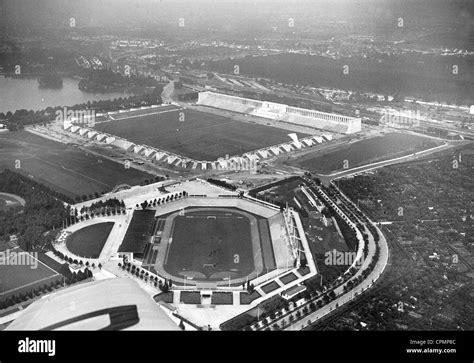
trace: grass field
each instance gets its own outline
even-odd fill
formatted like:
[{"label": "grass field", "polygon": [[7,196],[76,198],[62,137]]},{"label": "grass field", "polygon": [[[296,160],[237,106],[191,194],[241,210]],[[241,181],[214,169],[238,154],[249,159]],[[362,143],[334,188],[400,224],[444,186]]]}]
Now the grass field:
[{"label": "grass field", "polygon": [[196,292],[182,291],[180,295],[180,300],[182,303],[191,304],[200,304],[201,302],[201,296],[200,292]]},{"label": "grass field", "polygon": [[66,240],[66,245],[69,251],[78,256],[88,258],[98,258],[102,250],[113,227],[114,222],[105,222],[103,223],[99,223],[85,227],[71,234]]},{"label": "grass field", "polygon": [[233,296],[232,292],[214,292],[212,295],[211,300],[211,304],[233,305]]},{"label": "grass field", "polygon": [[326,153],[315,156],[308,154],[297,160],[296,164],[301,167],[317,173],[329,173],[345,169],[349,169],[374,162],[395,158],[434,147],[441,143],[421,136],[397,133],[388,133],[388,134],[356,142]]},{"label": "grass field", "polygon": [[283,284],[287,284],[297,279],[298,278],[295,274],[291,273],[289,273],[279,278],[279,279]]},{"label": "grass field", "polygon": [[254,300],[261,297],[260,293],[257,291],[255,291],[251,294],[250,294],[246,292],[241,292],[240,295],[240,303],[243,304],[249,304]]},{"label": "grass field", "polygon": [[205,279],[213,281],[221,280],[226,277],[238,278],[250,274],[255,268],[249,220],[240,214],[214,210],[212,211],[190,211],[184,216],[177,216],[173,223],[172,242],[169,247],[168,254],[164,267],[168,273],[177,276],[184,271],[191,272],[196,272]]},{"label": "grass field", "polygon": [[[24,258],[28,254],[19,248],[8,249],[10,255],[7,254],[7,250],[2,251],[2,256],[0,266],[0,299],[2,299],[13,294],[19,294],[45,284],[49,284],[53,278],[59,274],[33,257]],[[13,264],[12,254],[16,254],[18,261],[23,261],[28,263],[18,264]],[[5,261],[4,256],[10,256],[10,262]]]},{"label": "grass field", "polygon": [[[35,180],[47,185],[53,189],[72,198],[79,196],[92,194],[112,190],[114,186],[124,183],[132,185],[137,184],[151,176],[148,174],[132,168],[125,169],[124,165],[86,153],[70,146],[47,139],[25,131],[0,133],[0,169],[6,168],[32,175]],[[16,159],[20,162],[20,169],[15,169]]]},{"label": "grass field", "polygon": [[261,288],[263,292],[268,293],[277,289],[280,287],[275,281],[273,281],[267,284],[262,286]]},{"label": "grass field", "polygon": [[[203,160],[214,160],[227,154],[232,155],[238,154],[291,140],[288,136],[288,131],[273,127],[236,121],[229,118],[207,113],[191,110],[183,110],[174,112],[169,112],[157,115],[138,116],[133,118],[96,124],[95,129],[125,138],[137,144],[144,144],[176,153],[188,157]],[[180,112],[184,112],[184,121],[180,121]],[[300,138],[307,135],[299,134]]]}]

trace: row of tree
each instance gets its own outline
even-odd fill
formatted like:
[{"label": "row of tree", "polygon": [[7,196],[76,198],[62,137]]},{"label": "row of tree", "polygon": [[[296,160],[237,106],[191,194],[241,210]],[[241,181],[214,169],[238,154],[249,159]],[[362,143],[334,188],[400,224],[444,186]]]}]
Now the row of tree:
[{"label": "row of tree", "polygon": [[126,271],[140,279],[146,282],[153,282],[154,286],[160,289],[164,293],[168,293],[171,287],[172,287],[172,283],[171,279],[165,279],[164,281],[160,280],[157,276],[153,276],[150,272],[146,270],[136,266],[129,262],[125,262],[121,263],[118,263],[118,266],[122,268],[122,270]]},{"label": "row of tree", "polygon": [[80,214],[90,214],[94,215],[101,214],[109,212],[113,213],[116,209],[120,211],[125,209],[125,204],[123,200],[119,200],[116,198],[111,198],[104,201],[99,201],[95,202],[88,206],[84,206],[79,210]]},{"label": "row of tree", "polygon": [[[138,95],[116,98],[112,100],[89,101],[85,103],[72,106],[67,106],[68,110],[94,110],[95,113],[104,113],[119,110],[153,105],[162,103],[161,94],[162,87],[149,94]],[[0,112],[0,121],[6,124],[10,131],[15,131],[21,129],[26,125],[41,124],[45,125],[50,122],[55,120],[57,111],[62,111],[65,106],[56,106],[37,111],[22,109],[14,111]]]},{"label": "row of tree", "polygon": [[[63,275],[67,277],[70,271],[68,266],[67,263],[72,264],[78,265],[87,267],[86,268],[87,271],[90,266],[93,270],[96,266],[94,262],[92,264],[88,261],[84,262],[83,260],[79,259],[79,260],[66,255],[59,251],[53,248],[52,250],[55,255],[61,259],[67,262],[61,267],[61,271],[60,271]],[[102,268],[102,264],[100,262],[97,267],[100,269]]]},{"label": "row of tree", "polygon": [[[161,204],[173,201],[187,196],[189,194],[185,191],[184,191],[177,194],[169,195],[166,197],[160,198],[156,198],[153,200],[146,200],[139,204],[141,205],[142,209],[145,209],[149,207],[155,207]],[[136,208],[140,207],[138,206],[140,205],[136,204]]]},{"label": "row of tree", "polygon": [[67,266],[66,267],[69,272],[63,279],[59,279],[52,281],[48,284],[46,284],[32,288],[28,291],[10,295],[5,298],[0,300],[0,310],[5,309],[16,304],[19,304],[35,298],[59,288],[65,285],[70,285],[84,280],[92,277],[92,272],[87,268],[83,271],[71,272]]},{"label": "row of tree", "polygon": [[222,187],[229,190],[234,191],[238,188],[237,187],[224,181],[216,179],[210,178],[208,178],[207,181],[212,184]]}]

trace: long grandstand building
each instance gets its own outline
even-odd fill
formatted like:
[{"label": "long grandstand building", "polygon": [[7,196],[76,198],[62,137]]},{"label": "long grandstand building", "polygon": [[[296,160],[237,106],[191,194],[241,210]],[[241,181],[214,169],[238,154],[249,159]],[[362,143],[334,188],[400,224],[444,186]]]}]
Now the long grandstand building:
[{"label": "long grandstand building", "polygon": [[199,93],[197,104],[237,112],[273,120],[279,122],[283,122],[305,126],[343,134],[352,134],[361,131],[361,119],[347,116],[294,107],[282,104],[272,102],[262,101],[205,91]]}]

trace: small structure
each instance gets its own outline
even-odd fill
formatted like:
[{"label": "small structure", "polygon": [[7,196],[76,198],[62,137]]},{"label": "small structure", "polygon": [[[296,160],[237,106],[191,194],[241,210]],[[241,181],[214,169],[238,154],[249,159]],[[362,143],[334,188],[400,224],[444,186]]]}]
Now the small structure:
[{"label": "small structure", "polygon": [[303,292],[307,290],[306,286],[302,285],[296,285],[282,292],[281,295],[284,299],[289,300],[295,297]]}]

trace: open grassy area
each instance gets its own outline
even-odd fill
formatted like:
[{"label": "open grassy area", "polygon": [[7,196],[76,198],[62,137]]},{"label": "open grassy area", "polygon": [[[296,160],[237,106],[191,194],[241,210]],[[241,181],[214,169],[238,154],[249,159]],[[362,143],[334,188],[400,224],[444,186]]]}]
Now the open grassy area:
[{"label": "open grassy area", "polygon": [[385,135],[355,142],[324,153],[316,156],[308,154],[296,160],[297,165],[313,172],[326,174],[337,171],[348,169],[378,161],[387,160],[428,149],[436,146],[441,143],[425,137],[415,135],[396,133],[389,133]]},{"label": "open grassy area", "polygon": [[268,293],[277,289],[280,287],[275,281],[273,281],[267,284],[262,286],[261,289],[266,293]]},{"label": "open grassy area", "polygon": [[157,302],[164,301],[162,302],[169,303],[173,303],[173,292],[170,292],[166,293],[161,293],[154,296],[153,299]]},{"label": "open grassy area", "polygon": [[232,305],[233,303],[233,296],[232,292],[214,292],[212,295],[211,299],[211,303],[213,304],[228,305]]},{"label": "open grassy area", "polygon": [[240,295],[240,303],[243,304],[250,304],[252,301],[261,297],[260,293],[256,291],[255,291],[251,294],[250,294],[246,292],[241,292]]},{"label": "open grassy area", "polygon": [[[59,143],[25,131],[0,133],[0,169],[8,168],[25,174],[59,192],[73,198],[77,196],[88,195],[112,190],[114,186],[124,183],[132,185],[137,184],[146,179],[151,175],[132,168],[125,169],[124,165],[82,151],[69,145]],[[15,168],[17,159],[19,163],[20,169]]]},{"label": "open grassy area", "polygon": [[34,255],[29,254],[19,248],[4,250],[1,253],[0,262],[0,300],[12,295],[31,291],[35,287],[50,283],[58,273],[36,259]]},{"label": "open grassy area", "polygon": [[175,276],[186,271],[188,275],[196,272],[196,278],[214,281],[221,281],[227,277],[238,278],[250,274],[255,268],[249,220],[240,214],[215,209],[202,211],[188,211],[185,216],[177,216],[173,222],[172,243],[169,245],[164,267],[167,272]]},{"label": "open grassy area", "polygon": [[182,303],[191,304],[200,304],[201,302],[201,296],[200,292],[184,291],[182,291],[180,295],[180,300]]},{"label": "open grassy area", "polygon": [[78,256],[86,258],[98,258],[102,250],[113,227],[114,222],[107,222],[103,223],[99,223],[85,227],[75,232],[68,237],[66,241],[66,245],[69,251]]},{"label": "open grassy area", "polygon": [[289,273],[279,278],[279,279],[283,284],[287,284],[297,279],[298,278],[295,274],[291,273]]},{"label": "open grassy area", "polygon": [[[178,111],[152,115],[138,116],[133,118],[97,124],[95,129],[125,138],[137,144],[144,144],[173,152],[188,157],[203,160],[214,160],[227,154],[232,155],[238,154],[291,140],[288,136],[288,130],[279,129],[274,127],[236,121],[223,116],[191,110],[182,110]],[[184,113],[184,121],[180,121],[180,113]],[[298,134],[302,137],[307,135]]]}]

